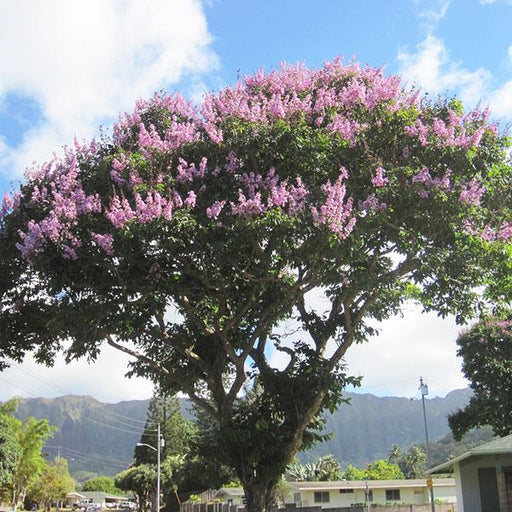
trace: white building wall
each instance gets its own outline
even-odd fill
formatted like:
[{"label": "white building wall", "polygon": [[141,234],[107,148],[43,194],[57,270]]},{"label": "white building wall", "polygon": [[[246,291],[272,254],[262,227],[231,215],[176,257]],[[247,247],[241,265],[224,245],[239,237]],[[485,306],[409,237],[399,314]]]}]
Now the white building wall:
[{"label": "white building wall", "polygon": [[[356,503],[365,503],[365,488],[358,488],[350,493],[340,493],[339,489],[324,490],[323,492],[329,492],[329,502],[325,502],[319,503],[314,500],[314,490],[305,490],[300,493],[300,502],[295,498],[296,507],[301,507],[320,506],[324,508],[348,507]],[[371,488],[373,496],[373,504],[385,504],[391,502],[386,499],[386,489],[400,489],[400,500],[391,503],[404,503],[416,505],[425,504],[429,502],[429,494],[426,487],[405,487]],[[447,485],[449,486],[434,487],[435,498],[443,499],[450,503],[456,503],[456,494],[455,485]]]}]

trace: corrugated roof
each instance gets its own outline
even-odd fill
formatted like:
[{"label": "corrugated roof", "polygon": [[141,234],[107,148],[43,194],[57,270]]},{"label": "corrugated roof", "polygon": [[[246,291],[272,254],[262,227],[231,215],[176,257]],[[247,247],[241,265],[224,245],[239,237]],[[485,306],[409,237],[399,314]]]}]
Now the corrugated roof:
[{"label": "corrugated roof", "polygon": [[431,472],[440,472],[452,467],[456,463],[466,459],[470,457],[512,453],[512,434],[504,437],[494,439],[488,442],[478,446],[451,460],[446,462],[431,469]]}]

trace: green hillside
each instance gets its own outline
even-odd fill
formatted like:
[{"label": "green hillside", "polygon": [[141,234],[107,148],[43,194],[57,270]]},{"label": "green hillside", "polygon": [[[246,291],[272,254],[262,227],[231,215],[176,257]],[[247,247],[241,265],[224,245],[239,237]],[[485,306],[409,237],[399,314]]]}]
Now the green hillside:
[{"label": "green hillside", "polygon": [[[18,417],[34,416],[38,418],[48,418],[51,424],[61,428],[48,443],[45,449],[51,459],[59,452],[68,459],[71,473],[82,481],[92,473],[114,475],[131,464],[135,444],[139,441],[144,425],[149,400],[124,401],[114,404],[102,403],[89,396],[65,396],[54,399],[25,399],[20,402]],[[421,444],[425,440],[421,401],[394,397],[378,397],[368,394],[346,393],[351,399],[350,404],[343,404],[335,414],[328,416],[326,431],[333,434],[332,439],[299,456],[302,461],[312,460],[321,455],[331,453],[345,465],[350,464],[361,466],[377,458],[386,457],[392,444],[397,444],[405,450],[412,444]],[[446,416],[466,403],[470,395],[470,389],[454,391],[443,398],[434,398],[426,402],[430,437],[432,441],[442,438],[449,433]],[[182,401],[184,411],[189,403]],[[445,446],[444,451],[454,450]]]}]

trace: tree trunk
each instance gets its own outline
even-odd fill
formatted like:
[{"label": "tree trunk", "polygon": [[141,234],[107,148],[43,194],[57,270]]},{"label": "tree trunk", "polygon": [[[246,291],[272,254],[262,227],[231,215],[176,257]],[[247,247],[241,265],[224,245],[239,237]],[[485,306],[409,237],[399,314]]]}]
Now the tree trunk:
[{"label": "tree trunk", "polygon": [[246,508],[247,512],[268,512],[271,510],[273,503],[273,496],[276,483],[273,478],[267,478],[255,480],[255,478],[243,484],[246,501]]}]

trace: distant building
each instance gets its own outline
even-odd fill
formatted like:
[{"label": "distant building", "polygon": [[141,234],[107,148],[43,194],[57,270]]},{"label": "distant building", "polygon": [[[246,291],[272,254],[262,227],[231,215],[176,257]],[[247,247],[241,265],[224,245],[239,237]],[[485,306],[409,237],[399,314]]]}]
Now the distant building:
[{"label": "distant building", "polygon": [[455,479],[458,508],[458,512],[512,512],[512,435],[496,439],[472,449],[456,458],[436,467],[432,468],[431,472],[445,472],[449,469],[453,469]]},{"label": "distant building", "polygon": [[[374,505],[397,504],[426,505],[429,501],[429,492],[426,479],[396,480],[342,481],[320,482],[286,482],[290,488],[289,496],[285,499],[285,504],[288,509],[319,507],[326,509],[349,507],[356,504],[364,504],[368,502]],[[244,492],[242,487],[222,488],[214,493],[209,493],[207,501],[202,495],[202,502],[223,504],[232,506],[235,511],[237,507],[244,506]],[[437,478],[433,480],[435,498],[446,503],[456,503],[455,479],[451,478]],[[190,503],[186,503],[182,508],[182,512],[192,512],[203,511],[202,507],[195,507]],[[211,511],[216,512],[214,506]]]},{"label": "distant building", "polygon": [[[402,479],[398,480],[339,481],[325,482],[288,482],[291,488],[290,503],[297,508],[320,506],[324,509],[344,507],[349,507],[354,504],[360,504],[369,502],[374,505],[394,504],[407,503],[413,505],[421,505],[429,503],[429,492],[426,479]],[[456,503],[455,480],[451,478],[438,478],[433,480],[435,498],[448,503]]]},{"label": "distant building", "polygon": [[75,491],[67,494],[66,501],[66,507],[71,508],[74,504],[78,504],[86,502],[93,504],[98,504],[105,508],[114,507],[124,501],[128,501],[132,497],[113,495],[99,491],[81,491],[79,492]]}]

